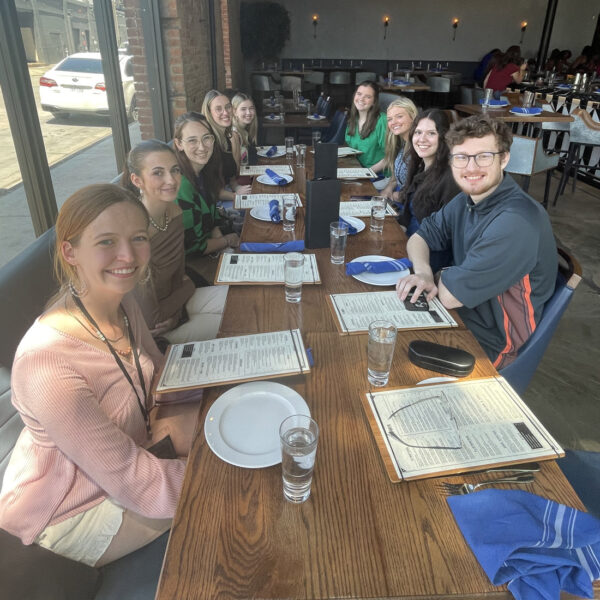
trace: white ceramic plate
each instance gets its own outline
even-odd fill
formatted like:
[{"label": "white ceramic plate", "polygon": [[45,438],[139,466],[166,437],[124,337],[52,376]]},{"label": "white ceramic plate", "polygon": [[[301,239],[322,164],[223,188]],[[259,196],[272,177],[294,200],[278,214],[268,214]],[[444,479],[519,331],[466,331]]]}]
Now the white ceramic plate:
[{"label": "white ceramic plate", "polygon": [[263,205],[261,206],[257,206],[253,207],[250,211],[250,215],[256,219],[263,221],[271,222],[270,213],[270,207],[267,205]]},{"label": "white ceramic plate", "polygon": [[358,233],[364,230],[365,228],[365,222],[360,219],[356,217],[349,216],[347,217],[343,217],[344,221],[348,222],[351,225],[356,228],[357,232]]},{"label": "white ceramic plate", "polygon": [[[376,286],[392,286],[396,284],[398,280],[409,275],[411,270],[406,269],[401,271],[396,271],[384,273],[375,273],[363,272],[359,274],[353,275],[354,278],[364,283]],[[395,260],[391,257],[376,255],[368,255],[359,257],[350,262],[376,262],[388,260]]]},{"label": "white ceramic plate", "polygon": [[236,466],[250,468],[260,468],[275,465],[281,462],[281,455],[279,435],[279,426],[284,419],[293,414],[310,415],[309,407],[301,396],[291,388],[275,382],[261,381],[242,384],[230,389],[219,397],[210,408],[207,414],[204,427],[205,437],[210,448],[221,459]]},{"label": "white ceramic plate", "polygon": [[279,115],[268,115],[264,117],[266,119],[264,120],[275,121],[279,121],[281,120]]},{"label": "white ceramic plate", "polygon": [[326,117],[322,115],[316,116],[314,114],[307,117],[309,121],[310,120],[317,121],[326,119]]},{"label": "white ceramic plate", "polygon": [[272,147],[270,146],[265,146],[261,147],[257,147],[257,155],[262,157],[269,158],[276,158],[280,157],[285,156],[286,152],[285,153],[285,148],[282,150],[278,149],[273,155],[269,156],[267,156],[267,151]]},{"label": "white ceramic plate", "polygon": [[513,110],[512,108],[509,112],[516,115],[521,116],[537,116],[541,115],[542,111],[541,109],[532,113],[526,113],[518,111]]},{"label": "white ceramic plate", "polygon": [[[283,187],[274,182],[268,175],[264,174],[257,177],[257,181],[265,185],[270,185],[274,186]],[[286,179],[286,185],[292,182],[294,178],[290,175],[282,174],[279,176]]]}]

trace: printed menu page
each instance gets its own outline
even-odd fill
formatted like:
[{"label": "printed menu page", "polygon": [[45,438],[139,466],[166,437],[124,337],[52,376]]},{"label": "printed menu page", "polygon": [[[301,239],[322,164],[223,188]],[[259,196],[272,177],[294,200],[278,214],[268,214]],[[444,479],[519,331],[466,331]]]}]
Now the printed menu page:
[{"label": "printed menu page", "polygon": [[[275,254],[249,253],[237,254],[221,254],[215,284],[284,284],[284,253]],[[303,283],[308,284],[316,284],[321,282],[315,254],[304,254],[305,260],[304,264]]]},{"label": "printed menu page", "polygon": [[[366,201],[348,201],[340,202],[340,216],[344,217],[348,216],[365,217],[371,217],[371,204],[369,200]],[[388,203],[386,206],[386,216],[398,216],[397,211]]]},{"label": "printed menu page", "polygon": [[343,179],[347,178],[352,179],[357,179],[376,178],[377,176],[373,170],[369,168],[337,168],[337,179]]},{"label": "printed menu page", "polygon": [[158,393],[190,388],[208,387],[233,382],[258,380],[282,376],[309,373],[310,368],[300,330],[296,329],[269,333],[213,339],[205,341],[170,345],[165,364],[160,375],[156,389]]},{"label": "printed menu page", "polygon": [[461,381],[370,393],[366,395],[365,407],[390,478],[394,481],[406,480],[480,469],[488,466],[557,458],[565,452],[510,386],[502,377],[475,380]]},{"label": "printed menu page", "polygon": [[240,167],[240,175],[260,175],[265,174],[267,168],[280,175],[293,175],[292,169],[290,165],[251,165],[249,166],[244,166]]},{"label": "printed menu page", "polygon": [[[250,209],[256,206],[268,205],[272,199],[277,199],[281,210],[283,198],[286,194],[278,194],[254,194],[236,195],[235,198],[234,209]],[[296,199],[297,206],[301,207],[303,205],[299,194],[293,194]]]}]

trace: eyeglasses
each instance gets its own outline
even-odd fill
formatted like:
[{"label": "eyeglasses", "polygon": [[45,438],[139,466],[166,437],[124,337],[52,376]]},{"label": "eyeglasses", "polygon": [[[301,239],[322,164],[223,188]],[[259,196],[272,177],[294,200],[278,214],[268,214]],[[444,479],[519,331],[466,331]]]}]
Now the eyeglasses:
[{"label": "eyeglasses", "polygon": [[496,155],[504,154],[504,151],[498,151],[496,152],[482,152],[474,155],[460,154],[452,154],[450,157],[450,164],[456,168],[465,168],[469,164],[469,160],[473,158],[477,166],[482,167],[488,167],[492,165]]},{"label": "eyeglasses", "polygon": [[204,134],[201,138],[193,137],[181,140],[184,144],[193,149],[198,147],[201,144],[206,147],[209,147],[213,145],[215,141],[215,137],[211,134]]}]

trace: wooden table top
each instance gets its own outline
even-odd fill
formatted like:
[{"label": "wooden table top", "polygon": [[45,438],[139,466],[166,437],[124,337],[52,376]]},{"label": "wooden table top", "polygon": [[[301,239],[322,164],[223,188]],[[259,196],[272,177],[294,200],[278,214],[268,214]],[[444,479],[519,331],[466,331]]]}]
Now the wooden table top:
[{"label": "wooden table top", "polygon": [[416,82],[406,85],[399,86],[397,85],[391,85],[393,86],[386,85],[382,87],[383,91],[401,94],[404,92],[421,91],[428,91],[432,88],[428,85],[424,83]]},{"label": "wooden table top", "polygon": [[329,127],[331,123],[329,119],[315,120],[307,119],[306,109],[302,114],[286,113],[283,125],[280,120],[270,120],[264,117],[261,120],[261,126],[267,128],[281,127],[292,128],[325,128]]},{"label": "wooden table top", "polygon": [[[280,465],[259,469],[238,468],[219,459],[206,444],[202,427],[209,407],[228,387],[206,389],[197,432],[188,461],[185,481],[170,538],[157,594],[158,600],[222,598],[303,599],[348,598],[513,598],[505,587],[492,586],[463,539],[435,478],[396,484],[390,482],[360,399],[369,391],[366,375],[366,335],[340,336],[324,296],[334,291],[380,290],[345,276],[343,266],[331,265],[328,248],[315,250],[323,284],[303,286],[301,304],[286,304],[282,286],[230,286],[220,335],[236,335],[298,327],[316,362],[309,375],[283,378],[276,380],[295,389],[305,399],[321,430],[311,497],[298,506],[283,499]],[[408,342],[416,338],[464,347],[476,356],[476,367],[470,378],[494,375],[494,368],[469,331],[463,328],[399,333],[388,389],[413,384],[434,374],[407,361]],[[406,237],[393,218],[387,218],[382,236],[365,231],[348,240],[347,258],[373,253],[397,256],[404,254]],[[582,509],[582,505],[554,461],[544,462],[530,491]],[[254,220],[247,213],[242,237],[243,241],[283,241],[288,235],[280,227]],[[369,181],[355,186],[343,185],[343,200],[354,194],[375,193]],[[286,190],[300,193],[304,203],[304,172],[295,170],[295,180]],[[299,209],[296,237],[303,236],[303,209]],[[255,182],[253,192],[274,191]],[[312,157],[308,157],[307,170],[311,170]]]},{"label": "wooden table top", "polygon": [[482,114],[487,114],[496,119],[507,122],[525,122],[529,123],[542,122],[569,122],[573,121],[573,117],[559,113],[547,111],[543,111],[538,115],[512,114],[510,111],[513,105],[503,108],[489,108],[485,109],[479,104],[456,104],[454,107],[458,112],[469,115]]}]

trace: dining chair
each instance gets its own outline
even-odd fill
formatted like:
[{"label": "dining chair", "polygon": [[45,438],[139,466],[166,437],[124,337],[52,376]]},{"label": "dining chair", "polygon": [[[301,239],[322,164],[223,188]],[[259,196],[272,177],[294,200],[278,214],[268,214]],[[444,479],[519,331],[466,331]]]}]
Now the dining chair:
[{"label": "dining chair", "polygon": [[473,94],[474,91],[473,88],[465,86],[460,86],[460,96],[461,104],[469,105],[474,103]]},{"label": "dining chair", "polygon": [[281,77],[281,87],[282,91],[291,91],[296,90],[300,91],[302,87],[302,79],[301,77],[285,75]]},{"label": "dining chair", "polygon": [[320,95],[323,85],[325,76],[324,72],[320,71],[312,71],[305,74],[302,88],[304,92],[311,92],[315,91]]},{"label": "dining chair", "polygon": [[381,92],[379,95],[379,104],[381,112],[386,112],[389,105],[400,97],[398,94],[387,92]]},{"label": "dining chair", "polygon": [[322,141],[326,143],[332,143],[343,144],[345,139],[345,133],[348,117],[348,110],[337,110],[332,119],[330,127],[325,131],[322,137]]},{"label": "dining chair", "polygon": [[572,298],[573,294],[581,279],[582,273],[581,268],[576,259],[561,248],[557,248],[559,256],[559,266],[554,293],[544,306],[542,316],[533,334],[521,348],[515,360],[507,366],[499,370],[499,374],[505,378],[518,394],[523,394],[528,386],[550,342],[560,320]]},{"label": "dining chair", "polygon": [[566,449],[565,456],[557,461],[557,463],[585,506],[588,512],[589,512],[600,519],[600,452]]},{"label": "dining chair", "polygon": [[347,85],[351,83],[351,77],[350,72],[342,71],[332,71],[329,75],[329,81],[330,85]]},{"label": "dining chair", "polygon": [[446,109],[442,111],[447,115],[449,123],[452,125],[452,124],[456,123],[461,120],[461,118],[456,110],[452,109]]},{"label": "dining chair", "polygon": [[269,91],[273,89],[271,86],[269,77],[266,75],[252,75],[251,80],[251,86],[252,90],[257,91]]},{"label": "dining chair", "polygon": [[478,87],[474,87],[473,90],[473,104],[479,104],[480,100],[484,99],[485,94],[484,89]]},{"label": "dining chair", "polygon": [[365,81],[377,81],[377,74],[373,72],[357,72],[355,76],[355,85],[359,85],[359,84],[364,82]]},{"label": "dining chair", "polygon": [[434,102],[433,107],[441,108],[445,108],[448,104],[450,92],[450,78],[433,76],[431,77],[427,77],[426,82],[430,87],[430,95],[433,102]]}]

